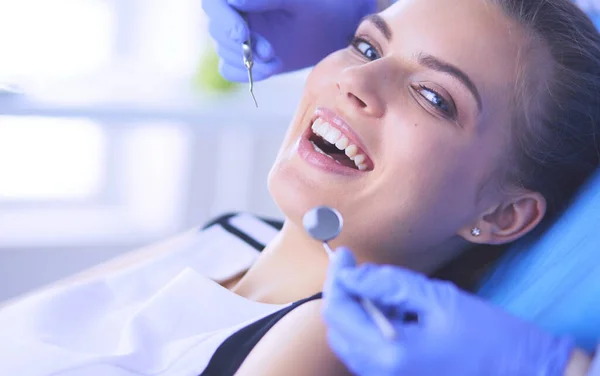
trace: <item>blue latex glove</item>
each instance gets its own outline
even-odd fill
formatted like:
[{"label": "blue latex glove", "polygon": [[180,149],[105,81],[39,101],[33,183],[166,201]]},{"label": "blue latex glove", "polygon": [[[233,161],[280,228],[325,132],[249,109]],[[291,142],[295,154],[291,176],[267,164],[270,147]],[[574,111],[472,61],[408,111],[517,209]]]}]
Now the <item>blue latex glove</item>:
[{"label": "blue latex glove", "polygon": [[255,62],[253,72],[255,81],[262,80],[278,73],[289,72],[312,66],[329,54],[348,45],[362,17],[376,11],[376,0],[202,0],[203,8],[209,19],[209,31],[212,37],[217,43],[217,52],[220,57],[220,74],[230,81],[243,82],[247,81],[247,72],[243,64],[241,44],[248,38],[248,26],[238,11],[245,12],[251,30]]},{"label": "blue latex glove", "polygon": [[595,357],[592,363],[588,372],[588,376],[600,376],[600,348],[599,351],[596,352]]},{"label": "blue latex glove", "polygon": [[[533,325],[516,318],[472,295],[460,290],[451,283],[432,280],[423,275],[396,267],[367,264],[356,267],[354,259],[349,250],[341,248],[337,250],[331,263],[324,291],[324,318],[328,326],[328,338],[331,348],[353,373],[360,375],[413,375],[428,376],[449,375],[472,376],[516,376],[527,375],[562,376],[574,346],[571,339],[552,337]],[[357,297],[368,298],[387,313],[394,324],[398,333],[396,341],[385,340],[359,303]],[[401,312],[413,312],[419,315],[418,323],[403,321]]]}]

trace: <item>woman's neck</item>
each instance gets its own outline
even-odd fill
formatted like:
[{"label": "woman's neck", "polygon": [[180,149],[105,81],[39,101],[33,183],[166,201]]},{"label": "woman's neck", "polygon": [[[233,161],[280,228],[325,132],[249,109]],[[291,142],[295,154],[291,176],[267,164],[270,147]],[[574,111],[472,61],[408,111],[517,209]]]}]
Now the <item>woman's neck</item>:
[{"label": "woman's neck", "polygon": [[[275,304],[285,304],[305,298],[321,291],[325,281],[329,259],[321,243],[312,239],[305,230],[287,220],[278,235],[265,248],[258,259],[246,273],[227,287],[236,294],[260,302]],[[438,249],[456,249],[456,252],[444,252],[445,259],[439,258],[442,253],[431,251],[405,253],[398,249],[395,253],[395,257],[389,257],[383,262],[404,267],[427,274],[431,274],[444,264],[461,253],[464,246],[464,240],[455,237],[447,240],[442,244],[438,245]],[[358,263],[369,261],[374,262],[369,258],[365,258],[367,252],[357,252],[355,255]]]},{"label": "woman's neck", "polygon": [[270,242],[262,252],[259,258],[247,272],[231,290],[237,294],[256,301],[274,304],[284,304],[305,298],[321,291],[325,280],[328,263],[328,257],[321,243],[310,238],[303,229],[286,220],[283,227],[274,240]]}]

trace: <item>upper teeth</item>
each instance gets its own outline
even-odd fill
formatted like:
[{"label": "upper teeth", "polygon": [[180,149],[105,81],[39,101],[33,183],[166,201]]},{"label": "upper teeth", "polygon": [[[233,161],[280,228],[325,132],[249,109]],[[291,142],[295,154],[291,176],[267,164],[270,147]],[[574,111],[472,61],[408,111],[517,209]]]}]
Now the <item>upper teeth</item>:
[{"label": "upper teeth", "polygon": [[320,118],[317,118],[311,127],[314,133],[318,135],[330,143],[335,145],[339,150],[343,150],[348,157],[353,160],[358,169],[362,171],[367,170],[367,164],[365,163],[366,157],[364,154],[360,153],[358,147],[350,142],[348,138],[342,134],[340,130],[339,130]]}]

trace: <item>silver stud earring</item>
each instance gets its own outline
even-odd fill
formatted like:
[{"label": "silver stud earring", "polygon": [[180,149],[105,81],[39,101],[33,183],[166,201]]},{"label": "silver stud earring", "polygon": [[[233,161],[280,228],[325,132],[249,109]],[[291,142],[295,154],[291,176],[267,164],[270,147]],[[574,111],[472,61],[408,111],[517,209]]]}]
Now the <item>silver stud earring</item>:
[{"label": "silver stud earring", "polygon": [[471,230],[471,234],[476,237],[480,235],[481,234],[481,230],[477,227],[475,227]]}]

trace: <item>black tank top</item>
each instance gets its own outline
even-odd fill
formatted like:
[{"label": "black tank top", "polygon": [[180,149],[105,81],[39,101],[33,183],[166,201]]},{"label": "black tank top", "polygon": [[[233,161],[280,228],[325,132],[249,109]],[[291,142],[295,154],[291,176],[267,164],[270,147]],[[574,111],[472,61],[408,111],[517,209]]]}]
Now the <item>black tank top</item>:
[{"label": "black tank top", "polygon": [[307,298],[299,301],[243,328],[232,335],[220,345],[212,357],[207,367],[200,376],[231,376],[235,374],[251,351],[267,332],[280,320],[287,314],[304,303],[322,298],[322,292]]},{"label": "black tank top", "polygon": [[[318,293],[310,297],[300,300],[249,325],[239,330],[227,338],[217,349],[211,358],[206,368],[199,376],[227,376],[234,375],[255,346],[272,327],[287,314],[296,308],[305,303],[322,298],[322,293]],[[257,251],[261,253],[265,246],[255,235],[256,232],[252,227],[242,228],[235,226],[232,221],[239,213],[230,213],[222,216],[212,221],[203,227],[203,229],[213,226],[219,226],[232,235],[238,238]],[[277,231],[281,230],[283,223],[280,221],[259,217],[255,217],[259,221],[270,226]]]}]

